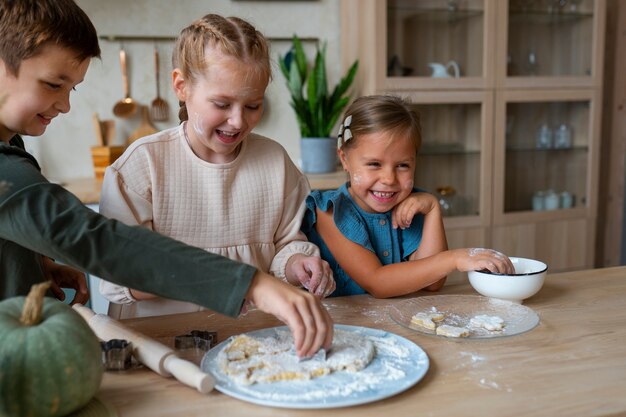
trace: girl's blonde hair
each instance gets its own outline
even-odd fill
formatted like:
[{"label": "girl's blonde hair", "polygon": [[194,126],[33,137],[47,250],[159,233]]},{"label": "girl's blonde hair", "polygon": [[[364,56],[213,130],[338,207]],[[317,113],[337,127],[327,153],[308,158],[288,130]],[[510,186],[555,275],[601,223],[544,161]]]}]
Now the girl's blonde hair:
[{"label": "girl's blonde hair", "polygon": [[[421,125],[419,113],[413,108],[409,102],[400,97],[389,95],[371,95],[358,98],[346,109],[343,121],[343,132],[339,140],[339,147],[343,150],[347,150],[353,147],[359,136],[376,132],[389,132],[391,138],[400,137],[409,137],[415,146],[416,152],[420,148],[422,139],[421,132]],[[349,126],[345,126],[347,120],[349,120]],[[345,133],[349,128],[350,134]]]},{"label": "girl's blonde hair", "polygon": [[[245,64],[251,67],[251,76],[261,77],[269,82],[271,78],[271,68],[269,54],[269,44],[266,38],[249,23],[239,17],[225,17],[215,14],[207,14],[182,30],[176,41],[172,56],[173,68],[178,68],[186,80],[193,86],[199,77],[206,73],[211,64],[211,57],[206,55],[207,48],[215,48],[225,55],[241,60]],[[179,118],[181,122],[188,119],[187,109],[184,102],[180,102]]]}]

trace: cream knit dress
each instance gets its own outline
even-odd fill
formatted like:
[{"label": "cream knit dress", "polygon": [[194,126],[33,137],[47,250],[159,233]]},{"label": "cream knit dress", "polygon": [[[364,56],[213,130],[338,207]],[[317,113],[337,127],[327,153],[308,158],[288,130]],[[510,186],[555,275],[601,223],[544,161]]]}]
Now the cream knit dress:
[{"label": "cream knit dress", "polygon": [[[214,253],[255,266],[284,280],[286,263],[290,256],[297,253],[320,256],[318,248],[308,241],[300,229],[306,198],[310,190],[307,179],[296,167],[279,143],[252,133],[242,143],[241,150],[234,161],[224,164],[211,164],[197,157],[184,138],[183,125],[135,141],[115,163],[106,170],[101,193],[100,213],[128,224],[137,224]],[[102,280],[100,287],[102,294],[114,304],[109,310],[110,315],[121,318],[199,311],[201,307],[180,301],[161,299],[138,301],[134,299],[127,288]]]}]

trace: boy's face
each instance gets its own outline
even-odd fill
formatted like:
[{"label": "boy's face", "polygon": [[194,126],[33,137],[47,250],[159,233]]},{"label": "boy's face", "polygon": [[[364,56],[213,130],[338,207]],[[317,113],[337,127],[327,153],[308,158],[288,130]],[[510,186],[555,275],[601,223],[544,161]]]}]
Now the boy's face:
[{"label": "boy's face", "polygon": [[2,60],[0,60],[0,140],[7,142],[17,133],[30,136],[38,136],[43,134],[50,123],[59,113],[67,113],[70,109],[69,96],[74,87],[82,81],[89,65],[90,59],[79,62],[75,59],[76,54],[72,50],[52,44],[42,46],[40,53],[35,56],[22,61],[17,77],[10,73]]}]

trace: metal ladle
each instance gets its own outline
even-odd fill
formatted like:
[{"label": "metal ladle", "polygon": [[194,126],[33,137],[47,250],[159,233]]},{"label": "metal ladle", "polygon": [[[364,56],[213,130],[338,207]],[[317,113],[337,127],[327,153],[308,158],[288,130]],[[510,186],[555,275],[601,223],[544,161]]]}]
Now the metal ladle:
[{"label": "metal ladle", "polygon": [[126,118],[132,116],[136,112],[137,108],[137,103],[130,97],[129,86],[127,71],[126,54],[123,48],[120,51],[120,62],[121,66],[125,97],[121,100],[116,103],[113,108],[113,114],[118,117],[122,118]]}]

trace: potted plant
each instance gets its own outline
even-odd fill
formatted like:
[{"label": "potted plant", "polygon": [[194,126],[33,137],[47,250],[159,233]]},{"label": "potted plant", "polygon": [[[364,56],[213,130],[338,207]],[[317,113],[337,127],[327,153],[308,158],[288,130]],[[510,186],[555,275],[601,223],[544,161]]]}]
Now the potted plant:
[{"label": "potted plant", "polygon": [[317,51],[313,65],[309,70],[306,56],[300,39],[294,35],[292,47],[284,56],[279,56],[279,65],[284,76],[292,99],[291,105],[295,112],[301,133],[301,148],[302,170],[306,173],[321,173],[334,172],[337,164],[336,139],[331,136],[331,132],[350,99],[346,93],[353,81],[358,67],[358,61],[354,62],[345,75],[329,94],[325,64],[326,46],[325,42]]}]

